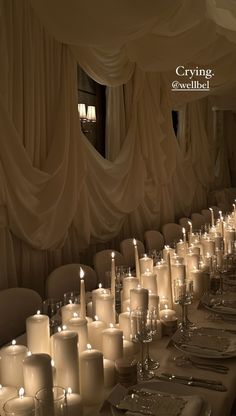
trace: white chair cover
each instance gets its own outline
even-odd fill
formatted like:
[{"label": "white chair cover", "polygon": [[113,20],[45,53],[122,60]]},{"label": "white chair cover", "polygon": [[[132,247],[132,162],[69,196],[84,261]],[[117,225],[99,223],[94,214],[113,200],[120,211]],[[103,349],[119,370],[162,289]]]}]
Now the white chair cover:
[{"label": "white chair cover", "polygon": [[161,232],[156,230],[147,230],[144,234],[145,245],[147,253],[152,250],[155,250],[159,251],[163,249],[164,245],[164,238]]}]

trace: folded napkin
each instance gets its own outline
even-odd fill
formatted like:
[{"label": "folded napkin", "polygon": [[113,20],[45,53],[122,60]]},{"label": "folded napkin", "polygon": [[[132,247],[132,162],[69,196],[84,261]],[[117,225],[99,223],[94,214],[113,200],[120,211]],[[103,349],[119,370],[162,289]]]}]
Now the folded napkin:
[{"label": "folded napkin", "polygon": [[236,315],[236,309],[235,307],[231,307],[223,305],[218,305],[214,306],[213,304],[212,309],[216,312],[225,314],[224,313],[235,315]]}]

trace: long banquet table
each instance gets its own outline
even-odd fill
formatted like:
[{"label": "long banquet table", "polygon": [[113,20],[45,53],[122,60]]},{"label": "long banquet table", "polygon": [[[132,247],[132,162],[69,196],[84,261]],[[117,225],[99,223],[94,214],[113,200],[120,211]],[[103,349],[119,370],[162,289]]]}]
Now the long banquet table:
[{"label": "long banquet table", "polygon": [[[156,374],[160,374],[164,372],[179,374],[188,376],[192,376],[216,380],[221,380],[227,388],[227,392],[220,392],[198,387],[184,386],[178,385],[179,391],[183,386],[183,394],[198,395],[205,397],[212,409],[211,416],[230,416],[232,407],[236,396],[236,358],[218,359],[217,362],[225,365],[230,368],[227,374],[219,374],[211,371],[198,369],[192,366],[186,367],[180,367],[176,366],[173,360],[173,357],[182,354],[175,347],[170,345],[170,337],[165,336],[162,338],[152,343],[150,349],[150,354],[160,362],[160,367],[156,370]],[[236,325],[233,323],[224,321],[220,319],[209,319],[209,311],[202,309],[198,309],[196,304],[189,307],[189,316],[192,322],[196,323],[200,326],[236,330]],[[98,407],[85,408],[85,416],[92,416],[99,415],[99,409]],[[110,416],[113,414],[108,411],[104,411],[100,413],[103,416]],[[105,392],[108,395],[110,391]]]}]

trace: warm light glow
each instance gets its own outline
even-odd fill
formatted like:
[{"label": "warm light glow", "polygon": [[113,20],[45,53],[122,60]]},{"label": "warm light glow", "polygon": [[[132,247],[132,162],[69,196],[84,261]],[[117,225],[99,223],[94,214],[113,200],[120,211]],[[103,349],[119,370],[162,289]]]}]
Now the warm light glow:
[{"label": "warm light glow", "polygon": [[115,257],[115,252],[112,252],[111,254],[111,258],[114,259]]},{"label": "warm light glow", "polygon": [[91,350],[92,348],[91,344],[87,344],[87,350]]},{"label": "warm light glow", "polygon": [[80,278],[83,279],[85,274],[84,270],[80,267]]},{"label": "warm light glow", "polygon": [[185,228],[183,226],[182,231],[182,233],[185,234],[186,232]]},{"label": "warm light glow", "polygon": [[136,246],[137,244],[135,237],[133,240],[133,245]]},{"label": "warm light glow", "polygon": [[212,212],[214,210],[211,208],[208,209]]},{"label": "warm light glow", "polygon": [[27,353],[27,356],[31,356],[32,354],[31,350],[30,352],[29,350]]},{"label": "warm light glow", "polygon": [[147,258],[147,254],[145,252],[144,257],[145,258]]},{"label": "warm light glow", "polygon": [[67,392],[69,395],[72,394],[72,388],[70,387],[68,387]]},{"label": "warm light glow", "polygon": [[24,389],[22,386],[19,390],[19,397],[22,398],[23,398],[24,394]]},{"label": "warm light glow", "polygon": [[3,386],[0,384],[0,390],[1,390]]},{"label": "warm light glow", "polygon": [[96,322],[97,320],[98,322],[98,318],[99,319],[97,315],[96,314],[94,318]]},{"label": "warm light glow", "polygon": [[51,366],[54,367],[55,365],[55,363],[53,359],[51,361]]},{"label": "warm light glow", "polygon": [[188,223],[191,227],[192,226],[192,222],[190,221],[188,221]]},{"label": "warm light glow", "polygon": [[72,304],[73,303],[71,299],[69,299],[69,304]]},{"label": "warm light glow", "polygon": [[109,326],[111,328],[115,327],[114,326],[113,323],[110,323]]},{"label": "warm light glow", "polygon": [[16,340],[14,339],[13,338],[12,343],[13,346],[16,345]]},{"label": "warm light glow", "polygon": [[102,283],[99,283],[98,287],[99,289],[102,288]]},{"label": "warm light glow", "polygon": [[74,318],[78,317],[78,313],[76,312],[74,312],[73,315]]},{"label": "warm light glow", "polygon": [[87,121],[94,122],[96,122],[96,110],[95,106],[88,106],[87,113]]},{"label": "warm light glow", "polygon": [[65,326],[64,324],[62,327],[62,330],[66,330],[67,328],[66,324]]},{"label": "warm light glow", "polygon": [[58,328],[58,332],[61,332],[62,330],[60,326]]},{"label": "warm light glow", "polygon": [[127,309],[127,312],[130,312],[130,307],[128,305],[126,309]]},{"label": "warm light glow", "polygon": [[79,103],[78,106],[78,110],[80,117],[80,119],[82,119],[86,120],[86,109],[85,104],[81,103]]},{"label": "warm light glow", "polygon": [[41,312],[39,311],[41,310],[37,310],[37,315],[40,315]]}]

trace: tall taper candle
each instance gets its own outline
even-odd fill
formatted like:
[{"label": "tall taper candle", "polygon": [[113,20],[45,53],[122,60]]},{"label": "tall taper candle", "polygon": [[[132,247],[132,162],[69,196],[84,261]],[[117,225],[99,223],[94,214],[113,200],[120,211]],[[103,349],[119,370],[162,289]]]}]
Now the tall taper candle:
[{"label": "tall taper candle", "polygon": [[115,300],[115,282],[116,278],[115,271],[115,254],[113,251],[111,254],[111,293],[114,297]]},{"label": "tall taper candle", "polygon": [[84,271],[80,266],[80,317],[84,319],[86,318],[86,305],[85,290],[84,275]]},{"label": "tall taper candle", "polygon": [[133,239],[134,248],[135,258],[135,262],[136,276],[139,280],[140,283],[141,276],[140,272],[139,257],[137,244],[136,239]]}]

